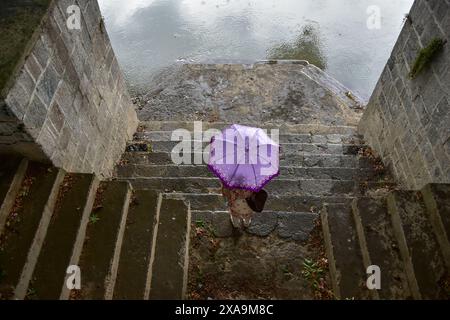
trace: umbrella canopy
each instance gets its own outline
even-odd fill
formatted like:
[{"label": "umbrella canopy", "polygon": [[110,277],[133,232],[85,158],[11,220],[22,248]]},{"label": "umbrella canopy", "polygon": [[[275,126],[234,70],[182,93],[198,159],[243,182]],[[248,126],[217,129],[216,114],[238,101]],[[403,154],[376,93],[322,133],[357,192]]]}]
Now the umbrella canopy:
[{"label": "umbrella canopy", "polygon": [[263,129],[234,124],[217,135],[212,138],[210,148],[210,157],[208,163],[208,167],[222,182],[226,187],[232,189],[234,188],[248,190],[256,192],[260,191],[268,182],[279,174],[279,144],[269,137]]}]

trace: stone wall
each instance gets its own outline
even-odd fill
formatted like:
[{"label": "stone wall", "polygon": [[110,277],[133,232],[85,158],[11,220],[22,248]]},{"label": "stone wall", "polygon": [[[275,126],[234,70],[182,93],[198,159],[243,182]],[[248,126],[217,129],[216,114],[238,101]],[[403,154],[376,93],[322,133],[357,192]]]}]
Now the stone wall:
[{"label": "stone wall", "polygon": [[[450,0],[416,0],[384,70],[380,78],[361,121],[359,127],[367,142],[382,158],[392,170],[398,180],[407,188],[418,189],[430,182],[450,183],[450,116],[449,107],[450,95]],[[421,48],[427,47],[433,38],[439,38],[447,41],[444,48],[416,78],[409,77],[409,73]]]},{"label": "stone wall", "polygon": [[[19,153],[34,159],[49,160],[55,165],[71,172],[92,172],[109,177],[115,164],[125,149],[127,140],[131,139],[138,122],[125,82],[105,29],[100,11],[96,0],[60,0],[52,1],[24,51],[10,80],[2,91],[3,97],[0,101],[0,153]],[[68,29],[67,20],[73,13],[67,13],[67,8],[75,4],[80,10],[80,29]]]}]

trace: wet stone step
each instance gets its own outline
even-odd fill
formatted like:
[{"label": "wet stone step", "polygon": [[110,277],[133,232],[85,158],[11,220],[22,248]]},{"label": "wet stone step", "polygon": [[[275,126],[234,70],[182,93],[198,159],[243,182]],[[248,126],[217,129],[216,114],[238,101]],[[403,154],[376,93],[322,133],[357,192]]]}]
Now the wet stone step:
[{"label": "wet stone step", "polygon": [[334,293],[338,299],[365,299],[369,298],[369,291],[365,285],[366,279],[366,274],[352,214],[351,207],[340,205],[327,205],[322,209],[321,216],[326,250],[329,262],[331,280]]},{"label": "wet stone step", "polygon": [[28,161],[18,156],[0,156],[0,233],[1,233],[7,218],[14,204],[18,192],[20,188],[28,166]]},{"label": "wet stone step", "polygon": [[430,299],[449,298],[448,293],[440,284],[446,274],[446,270],[440,248],[428,217],[423,199],[420,193],[415,191],[395,191],[388,195],[388,206],[397,240],[410,284],[411,291],[415,297],[420,297],[423,299]]},{"label": "wet stone step", "polygon": [[[240,124],[269,130],[272,129],[279,129],[281,134],[295,133],[300,134],[355,134],[357,131],[357,127],[347,126],[325,125],[321,124],[297,124],[275,123],[262,123],[238,123]],[[189,121],[141,121],[139,131],[171,131],[179,129],[184,129],[190,131],[194,131],[194,123]],[[207,130],[211,128],[221,130],[233,124],[231,123],[213,122],[202,122],[202,129]]]},{"label": "wet stone step", "polygon": [[[265,211],[261,213],[255,213],[252,219],[250,226],[245,230],[247,233],[261,237],[266,237],[273,233],[283,239],[301,242],[307,241],[311,233],[315,226],[315,221],[320,216],[316,213],[306,212]],[[232,237],[234,233],[230,219],[230,215],[228,211],[192,211],[192,217],[193,225],[200,227],[206,227],[217,237]]]},{"label": "wet stone step", "polygon": [[[134,178],[145,177],[215,177],[205,165],[143,165],[123,165],[116,168],[116,172],[117,176]],[[280,169],[280,178],[292,178],[315,179],[348,180],[368,181],[376,174],[373,171],[369,170],[350,168],[326,168],[316,167],[312,168],[304,167],[290,167],[282,166]]]},{"label": "wet stone step", "polygon": [[89,223],[87,228],[85,241],[80,259],[80,267],[82,275],[82,287],[80,291],[73,293],[72,299],[112,299],[113,291],[115,284],[120,253],[131,194],[131,188],[127,182],[109,181],[107,182],[102,182],[98,190],[92,212],[89,219]]},{"label": "wet stone step", "polygon": [[[308,212],[318,212],[324,203],[346,204],[350,205],[353,198],[340,196],[332,197],[306,196],[302,195],[294,196],[283,196],[270,194],[264,207],[264,211]],[[166,194],[166,196],[181,199],[186,199],[190,204],[192,211],[226,211],[227,207],[224,197],[220,194]]]},{"label": "wet stone step", "polygon": [[379,298],[388,300],[397,299],[408,299],[412,298],[401,257],[387,209],[386,198],[359,198],[354,200],[352,204],[353,211],[359,242],[362,252],[365,268],[372,265],[376,265],[380,267],[381,273],[381,289],[372,292]]},{"label": "wet stone step", "polygon": [[157,214],[158,194],[151,190],[137,190],[134,191],[127,218],[126,226],[122,245],[117,277],[114,290],[114,299],[126,299],[137,300],[146,298],[146,288],[152,250],[155,224],[158,218]]},{"label": "wet stone step", "polygon": [[[387,182],[369,182],[360,183],[352,180],[323,180],[315,179],[311,180],[295,179],[286,179],[276,178],[266,185],[265,190],[271,194],[282,195],[314,195],[319,196],[346,195],[350,196],[364,193],[369,190],[392,187],[393,183]],[[132,184],[135,189],[155,189],[167,192],[204,193],[208,193],[220,191],[221,186],[220,181],[216,178],[206,178],[198,177],[194,178],[180,177],[175,178],[151,177],[146,178],[126,179]]]},{"label": "wet stone step", "polygon": [[[17,286],[21,287],[19,298],[24,298],[26,293],[26,285],[29,282],[21,280],[21,276],[31,276],[35,261],[39,253],[51,213],[55,203],[62,176],[57,169],[41,164],[30,162],[22,184],[12,209],[8,217],[3,231],[0,237],[0,268],[2,271],[2,276],[0,280],[0,292],[3,299],[12,298]],[[39,232],[39,238],[37,242],[33,241]],[[33,258],[27,262],[28,257]],[[43,223],[40,229],[41,219]]]},{"label": "wet stone step", "polygon": [[157,230],[156,244],[154,254],[151,272],[150,299],[157,300],[172,299],[176,300],[184,298],[187,282],[188,257],[189,239],[191,219],[190,212],[187,206],[182,200],[170,199],[164,199],[161,205]]},{"label": "wet stone step", "polygon": [[[373,164],[371,160],[365,157],[358,157],[351,155],[313,155],[291,154],[288,155],[280,154],[280,166],[287,166],[310,167],[335,167],[358,168],[366,168],[371,169],[373,168]],[[151,165],[168,165],[175,164],[170,153],[164,152],[128,152],[123,155],[122,160],[122,164]],[[194,159],[198,158],[199,154],[193,153],[188,157],[189,163],[182,163],[188,165],[197,165]],[[206,164],[209,156],[205,155],[201,164]]]},{"label": "wet stone step", "polygon": [[[59,299],[65,282],[66,275],[66,271],[71,262],[77,262],[81,248],[83,236],[77,244],[77,238],[80,232],[84,232],[91,212],[96,190],[97,182],[94,176],[89,174],[66,174],[59,190],[58,199],[48,227],[47,232],[33,275],[30,287],[33,294],[30,298],[35,299]],[[77,261],[71,261],[73,253],[77,253],[75,259]]]},{"label": "wet stone step", "polygon": [[[280,131],[279,138],[279,143],[299,143],[340,144],[364,144],[362,137],[356,134],[352,135],[338,134],[314,135],[309,133],[305,134],[282,134]],[[143,142],[141,143],[156,141],[171,141],[173,132],[169,131],[146,131],[135,133],[133,141],[136,143]],[[190,137],[194,137],[192,132]]]},{"label": "wet stone step", "polygon": [[[285,154],[300,153],[300,152],[310,154],[332,154],[355,155],[364,147],[364,145],[346,144],[298,143],[280,143],[281,152]],[[127,152],[164,152],[171,153],[175,148],[187,147],[189,152],[194,151],[196,147],[203,150],[210,144],[207,142],[197,142],[189,141],[182,144],[178,141],[152,141],[154,142],[138,143],[135,142],[128,145],[126,149]]]},{"label": "wet stone step", "polygon": [[447,268],[450,268],[450,184],[429,184],[422,189],[421,193],[422,193],[429,217],[442,250],[444,258],[446,262]]}]

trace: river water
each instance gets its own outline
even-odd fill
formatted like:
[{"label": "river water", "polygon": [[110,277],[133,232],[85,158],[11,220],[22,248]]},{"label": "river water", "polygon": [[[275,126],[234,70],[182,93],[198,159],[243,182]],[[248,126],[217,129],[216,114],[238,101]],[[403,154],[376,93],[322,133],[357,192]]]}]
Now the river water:
[{"label": "river water", "polygon": [[144,91],[152,76],[162,69],[177,63],[202,63],[221,62],[244,63],[267,59],[305,59],[325,70],[364,99],[369,99],[401,29],[404,19],[414,0],[98,0],[112,44],[132,91]]}]

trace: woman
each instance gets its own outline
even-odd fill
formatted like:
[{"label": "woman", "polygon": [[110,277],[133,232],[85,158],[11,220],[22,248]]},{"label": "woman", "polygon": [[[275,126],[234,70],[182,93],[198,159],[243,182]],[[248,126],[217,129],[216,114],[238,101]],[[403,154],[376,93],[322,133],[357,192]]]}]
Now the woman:
[{"label": "woman", "polygon": [[262,212],[268,194],[262,189],[265,185],[279,174],[279,144],[270,138],[264,129],[234,124],[212,138],[209,151],[208,168],[222,183],[222,193],[227,200],[233,227],[240,228],[249,227],[254,212]]},{"label": "woman", "polygon": [[227,199],[227,204],[229,208],[230,216],[231,221],[234,227],[239,229],[248,228],[251,222],[254,212],[262,212],[265,202],[267,198],[267,193],[263,190],[259,191],[258,193],[251,191],[240,189],[229,189],[222,185],[222,192],[223,196]]}]

